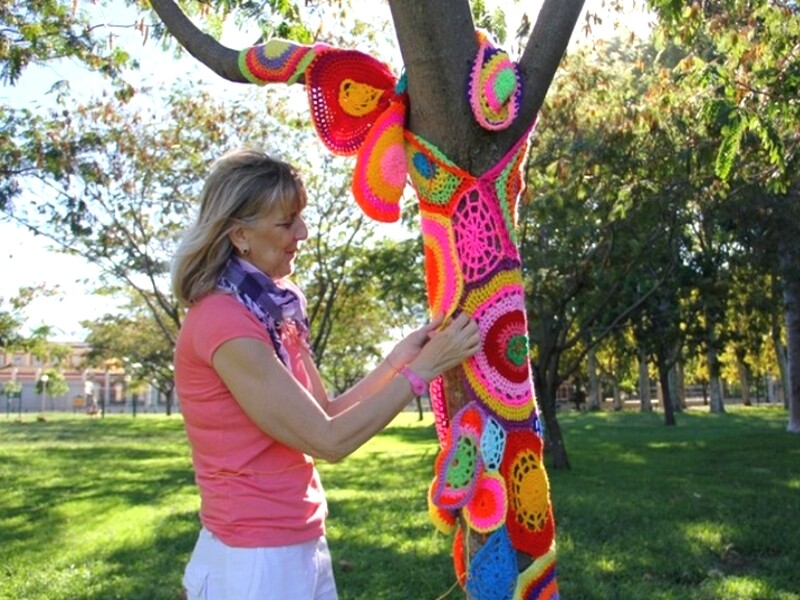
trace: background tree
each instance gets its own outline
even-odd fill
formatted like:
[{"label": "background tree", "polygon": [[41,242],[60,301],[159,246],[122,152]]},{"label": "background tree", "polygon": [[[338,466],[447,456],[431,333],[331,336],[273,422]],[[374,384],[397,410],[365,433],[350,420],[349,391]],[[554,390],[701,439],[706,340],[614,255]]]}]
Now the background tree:
[{"label": "background tree", "polygon": [[[165,118],[154,90],[130,88],[130,94],[105,96],[81,102],[63,89],[60,99],[64,108],[42,114],[26,109],[8,112],[8,120],[18,125],[13,139],[20,168],[16,180],[18,188],[38,191],[19,196],[5,211],[19,223],[48,238],[61,251],[82,256],[102,268],[101,279],[93,283],[98,291],[127,300],[120,312],[86,325],[96,346],[94,359],[128,358],[142,366],[141,376],[154,383],[166,398],[171,398],[171,356],[182,314],[169,289],[168,266],[176,241],[194,214],[196,196],[209,164],[228,148],[246,144],[264,147],[299,166],[310,183],[309,190],[315,195],[309,217],[319,222],[305,248],[314,269],[298,274],[304,285],[312,283],[312,331],[315,353],[333,391],[360,375],[394,324],[387,306],[368,302],[363,295],[377,285],[369,281],[385,276],[370,267],[381,265],[358,255],[368,249],[373,230],[355,211],[342,190],[347,161],[327,157],[308,126],[301,127],[291,108],[294,101],[291,93],[276,94],[270,105],[270,114],[264,116],[261,99],[245,94],[229,101],[201,89],[189,91],[177,85],[162,95],[170,115]],[[359,337],[343,330],[331,338],[331,315],[340,310],[353,310],[369,305],[370,311],[363,311]],[[312,261],[313,255],[324,256],[325,261]],[[348,362],[337,360],[349,352]],[[114,335],[124,335],[129,339],[115,340]]]},{"label": "background tree", "polygon": [[568,56],[542,113],[547,126],[535,133],[527,167],[528,190],[520,212],[520,235],[526,281],[537,390],[548,427],[557,430],[555,399],[560,384],[583,368],[587,352],[612,332],[621,331],[642,306],[670,278],[675,260],[666,261],[658,252],[677,232],[671,201],[680,197],[665,182],[674,172],[673,144],[660,127],[652,106],[632,99],[646,97],[649,71],[642,66],[653,62],[656,51],[637,41],[631,44],[617,40]]},{"label": "background tree", "polygon": [[650,0],[649,4],[657,11],[666,38],[678,40],[686,50],[686,59],[679,66],[682,85],[698,91],[704,110],[700,113],[703,122],[719,141],[716,149],[715,172],[725,184],[729,199],[743,203],[739,222],[744,232],[756,230],[758,235],[749,237],[752,249],[768,255],[780,278],[784,302],[788,345],[789,431],[800,432],[800,251],[794,240],[800,239],[800,184],[798,177],[800,115],[796,111],[796,100],[800,86],[800,7],[791,0],[734,0],[722,6],[711,3],[695,3],[685,8],[669,0]]},{"label": "background tree", "polygon": [[171,342],[175,332],[165,335],[161,327],[162,323],[169,323],[171,328],[176,326],[166,315],[159,319],[154,318],[153,313],[154,303],[147,304],[142,301],[139,294],[131,292],[131,301],[120,314],[108,314],[96,320],[82,323],[87,331],[86,341],[90,348],[86,358],[87,366],[100,367],[110,360],[114,360],[125,367],[126,375],[131,376],[133,385],[150,384],[158,391],[160,397],[166,401],[166,411],[168,415],[172,413],[173,405],[174,376],[172,365],[174,346]]}]

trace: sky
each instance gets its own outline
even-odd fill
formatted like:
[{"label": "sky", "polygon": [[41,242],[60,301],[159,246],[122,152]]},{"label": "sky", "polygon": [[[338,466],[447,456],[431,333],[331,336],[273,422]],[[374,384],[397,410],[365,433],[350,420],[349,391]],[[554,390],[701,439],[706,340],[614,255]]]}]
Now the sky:
[{"label": "sky", "polygon": [[[44,284],[57,292],[53,295],[35,300],[27,309],[24,331],[46,324],[53,328],[53,341],[81,341],[85,333],[79,323],[84,320],[94,320],[115,309],[114,300],[91,294],[91,282],[98,278],[97,268],[78,256],[70,256],[49,250],[48,241],[5,219],[0,213],[0,299],[15,296],[20,287]],[[52,95],[46,94],[54,81],[65,79],[81,83],[79,87],[96,92],[102,82],[98,77],[73,64],[63,64],[29,68],[14,87],[0,87],[0,102],[16,105],[47,106],[53,103]],[[219,83],[220,79],[190,57],[175,60],[172,56],[166,56],[152,43],[142,45],[141,38],[136,33],[130,37],[130,51],[138,54],[141,64],[141,77],[154,86],[165,85],[175,77],[188,78],[199,83]],[[232,48],[246,47],[255,37],[255,33],[228,28],[220,42]],[[131,22],[122,8],[109,9],[93,5],[107,23]],[[646,19],[640,11],[630,11],[627,16],[632,28],[642,28],[637,24]],[[615,26],[607,19],[601,27],[595,27],[594,36],[607,35]],[[582,17],[573,36],[573,43],[580,43],[584,38]],[[523,3],[531,11],[537,13],[542,0]],[[587,0],[587,9],[600,9],[600,0]],[[96,78],[98,88],[93,87],[92,78]],[[366,4],[371,7],[378,5],[370,1]]]}]

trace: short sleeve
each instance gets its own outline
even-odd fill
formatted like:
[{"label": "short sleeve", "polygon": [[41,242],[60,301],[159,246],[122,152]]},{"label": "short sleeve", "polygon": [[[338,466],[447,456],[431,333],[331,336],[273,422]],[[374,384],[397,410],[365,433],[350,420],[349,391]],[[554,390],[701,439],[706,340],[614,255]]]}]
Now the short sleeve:
[{"label": "short sleeve", "polygon": [[195,319],[192,340],[193,351],[203,361],[210,364],[214,354],[221,345],[233,339],[240,338],[252,338],[261,340],[272,347],[268,334],[264,326],[249,310],[230,294],[219,293],[211,295],[203,299],[191,310],[196,312],[190,316]]}]

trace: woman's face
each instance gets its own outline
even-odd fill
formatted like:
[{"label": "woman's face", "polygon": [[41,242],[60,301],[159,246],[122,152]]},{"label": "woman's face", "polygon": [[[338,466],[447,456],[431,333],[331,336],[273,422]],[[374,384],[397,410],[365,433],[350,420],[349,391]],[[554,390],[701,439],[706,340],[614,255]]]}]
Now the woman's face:
[{"label": "woman's face", "polygon": [[244,225],[232,234],[234,244],[240,249],[249,248],[245,258],[275,281],[291,274],[294,269],[294,260],[297,254],[300,242],[308,238],[308,231],[300,210],[296,209],[292,212],[286,212],[285,208],[278,207],[249,224]]}]

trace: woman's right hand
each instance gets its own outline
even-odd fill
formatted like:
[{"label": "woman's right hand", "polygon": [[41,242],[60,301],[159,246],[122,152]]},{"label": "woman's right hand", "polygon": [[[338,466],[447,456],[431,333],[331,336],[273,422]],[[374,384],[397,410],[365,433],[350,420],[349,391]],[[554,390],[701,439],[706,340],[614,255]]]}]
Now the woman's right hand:
[{"label": "woman's right hand", "polygon": [[480,333],[477,323],[465,313],[461,313],[440,329],[429,334],[430,339],[422,348],[419,353],[408,366],[415,372],[428,382],[442,373],[458,365],[478,351],[481,343]]}]

